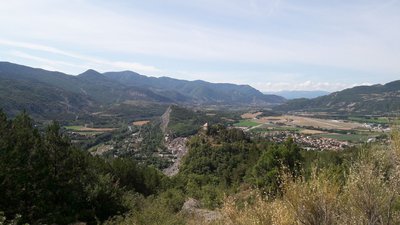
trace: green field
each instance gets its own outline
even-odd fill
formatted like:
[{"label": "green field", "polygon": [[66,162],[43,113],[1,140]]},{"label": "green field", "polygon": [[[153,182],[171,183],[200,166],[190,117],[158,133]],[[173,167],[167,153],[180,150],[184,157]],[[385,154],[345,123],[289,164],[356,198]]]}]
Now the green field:
[{"label": "green field", "polygon": [[341,141],[347,141],[355,143],[361,142],[365,142],[370,138],[374,137],[377,135],[365,134],[339,134],[330,133],[326,134],[320,134],[314,135],[318,137],[330,138],[335,139]]},{"label": "green field", "polygon": [[377,117],[373,118],[357,117],[348,117],[349,120],[364,123],[369,123],[386,124],[398,124],[400,123],[400,119],[394,119],[386,117]]},{"label": "green field", "polygon": [[239,127],[252,127],[256,126],[261,124],[253,121],[246,120],[242,120],[238,123],[235,123],[234,126]]},{"label": "green field", "polygon": [[84,128],[86,127],[83,126],[76,125],[74,126],[65,126],[64,128],[68,130],[79,131]]},{"label": "green field", "polygon": [[72,131],[79,134],[84,135],[92,135],[101,134],[105,132],[103,131],[87,130],[82,130],[86,128],[84,126],[80,126],[76,125],[74,126],[65,126],[64,128],[70,131]]},{"label": "green field", "polygon": [[271,132],[278,131],[291,131],[300,132],[301,130],[301,129],[294,127],[285,127],[275,126],[271,126],[273,127],[264,128],[266,127],[260,128],[256,128],[251,130],[252,132],[257,133]]}]

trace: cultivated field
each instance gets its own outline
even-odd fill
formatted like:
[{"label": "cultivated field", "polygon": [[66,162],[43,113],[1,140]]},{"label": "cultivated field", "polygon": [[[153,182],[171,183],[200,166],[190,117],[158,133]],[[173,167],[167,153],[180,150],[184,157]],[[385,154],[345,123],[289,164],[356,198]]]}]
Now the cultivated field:
[{"label": "cultivated field", "polygon": [[76,131],[81,132],[109,132],[114,130],[117,128],[93,128],[82,126],[66,126],[65,128],[68,130]]},{"label": "cultivated field", "polygon": [[259,119],[254,120],[255,122],[262,123],[267,123],[284,124],[289,126],[306,127],[312,127],[320,129],[326,129],[345,130],[349,130],[356,129],[362,127],[362,124],[355,122],[349,122],[334,120],[321,119],[306,117],[295,116],[287,115],[282,115],[284,116],[279,116],[263,117]]},{"label": "cultivated field", "polygon": [[241,120],[239,123],[235,123],[234,126],[239,127],[253,127],[261,124],[262,123],[250,120]]},{"label": "cultivated field", "polygon": [[301,132],[299,133],[303,134],[308,135],[323,134],[326,133],[326,132],[318,130],[304,129],[299,131]]},{"label": "cultivated field", "polygon": [[290,115],[274,116],[260,117],[260,113],[247,113],[242,115],[242,119],[244,117],[248,118],[240,121],[233,126],[255,133],[267,135],[272,135],[286,132],[299,134],[303,137],[325,138],[339,140],[337,141],[356,143],[365,143],[370,139],[376,138],[384,133],[383,127],[376,127],[374,128],[353,120],[346,121],[342,120],[326,119],[322,119],[305,116],[296,116]]}]

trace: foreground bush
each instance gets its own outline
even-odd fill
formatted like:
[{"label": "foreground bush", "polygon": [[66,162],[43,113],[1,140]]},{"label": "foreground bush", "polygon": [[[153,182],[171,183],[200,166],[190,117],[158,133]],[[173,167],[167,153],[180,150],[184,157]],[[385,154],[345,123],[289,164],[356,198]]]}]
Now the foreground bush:
[{"label": "foreground bush", "polygon": [[347,224],[400,224],[400,136],[398,132],[393,132],[391,146],[375,147],[362,151],[357,161],[350,167],[349,171],[345,176],[345,183],[340,183],[336,176],[325,171],[314,171],[313,176],[307,180],[284,175],[282,190],[282,195],[273,199],[266,199],[258,194],[253,195],[254,199],[250,198],[230,197],[226,199],[222,211],[224,218],[215,224],[275,224],[279,225],[290,224],[322,225]]}]

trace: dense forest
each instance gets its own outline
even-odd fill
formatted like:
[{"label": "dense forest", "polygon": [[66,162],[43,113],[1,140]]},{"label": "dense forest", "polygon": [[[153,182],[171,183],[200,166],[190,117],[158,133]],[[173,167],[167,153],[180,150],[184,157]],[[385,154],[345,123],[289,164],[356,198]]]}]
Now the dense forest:
[{"label": "dense forest", "polygon": [[13,121],[7,120],[5,114],[1,112],[0,117],[0,199],[0,208],[6,218],[19,217],[21,222],[35,223],[49,223],[66,224],[78,221],[84,221],[90,223],[103,222],[111,216],[127,212],[130,208],[129,200],[136,198],[139,194],[145,196],[154,194],[161,189],[163,175],[155,169],[141,166],[128,159],[118,159],[108,160],[92,156],[74,147],[67,138],[61,134],[59,125],[55,122],[51,124],[43,131],[39,131],[26,113],[19,114]]},{"label": "dense forest", "polygon": [[[399,196],[400,174],[400,140],[395,132],[391,146],[364,146],[360,149],[354,149],[338,152],[319,152],[302,150],[290,139],[281,144],[272,143],[258,137],[250,137],[241,130],[228,128],[220,124],[210,125],[208,129],[200,131],[188,141],[189,152],[184,158],[178,175],[168,178],[152,166],[139,163],[129,158],[113,158],[95,157],[71,144],[67,137],[63,134],[57,122],[53,122],[43,129],[36,127],[35,123],[26,113],[22,113],[11,120],[1,111],[0,119],[0,223],[5,224],[25,223],[34,224],[68,224],[78,222],[90,224],[199,224],[203,223],[228,224],[398,224],[400,220],[400,200]],[[219,212],[219,217],[212,221],[202,221],[181,211],[182,207],[189,198],[198,199],[202,208]]]}]

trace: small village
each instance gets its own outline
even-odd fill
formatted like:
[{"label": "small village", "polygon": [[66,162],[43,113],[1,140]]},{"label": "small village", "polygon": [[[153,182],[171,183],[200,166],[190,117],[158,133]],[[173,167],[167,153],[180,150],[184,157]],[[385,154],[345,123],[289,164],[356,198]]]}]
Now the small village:
[{"label": "small village", "polygon": [[276,132],[264,133],[264,137],[274,142],[280,143],[285,142],[288,138],[292,138],[298,145],[307,150],[329,150],[338,151],[343,150],[349,147],[354,146],[346,141],[339,141],[331,138],[317,137],[301,134],[289,131],[282,131],[280,132]]}]

